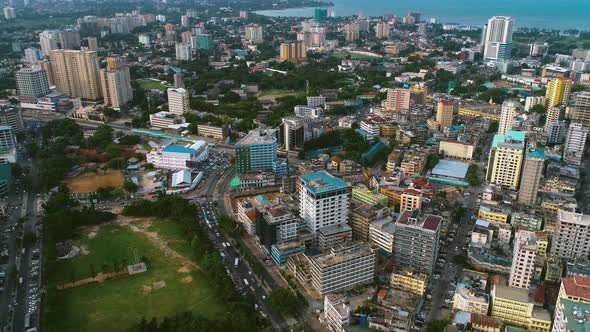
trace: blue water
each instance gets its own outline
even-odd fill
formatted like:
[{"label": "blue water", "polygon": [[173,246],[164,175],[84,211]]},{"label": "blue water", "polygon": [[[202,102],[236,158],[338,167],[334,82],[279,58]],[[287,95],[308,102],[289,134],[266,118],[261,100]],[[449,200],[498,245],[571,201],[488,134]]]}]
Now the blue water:
[{"label": "blue water", "polygon": [[[459,23],[467,25],[480,26],[486,23],[489,18],[496,15],[513,16],[517,27],[531,27],[561,29],[571,29],[590,30],[590,0],[473,0],[469,1],[461,0],[367,0],[363,1],[355,0],[332,0],[335,6],[330,8],[338,16],[362,15],[367,16],[380,16],[386,13],[392,13],[398,16],[403,16],[412,11],[421,12],[423,21],[433,16],[441,23]],[[312,17],[314,8],[298,8],[296,9],[259,11],[260,14],[271,16],[283,16]]]}]

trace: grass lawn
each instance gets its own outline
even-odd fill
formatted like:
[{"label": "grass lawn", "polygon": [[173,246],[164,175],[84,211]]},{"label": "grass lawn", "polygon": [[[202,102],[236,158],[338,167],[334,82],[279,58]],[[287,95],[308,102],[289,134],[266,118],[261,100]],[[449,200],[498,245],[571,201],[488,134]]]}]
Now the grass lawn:
[{"label": "grass lawn", "polygon": [[[73,275],[77,280],[91,275],[91,263],[98,273],[104,269],[108,272],[112,271],[114,261],[126,259],[130,263],[134,262],[134,256],[148,258],[148,272],[115,280],[58,291],[57,296],[59,305],[44,308],[43,331],[75,331],[101,332],[108,331],[124,331],[145,317],[162,317],[172,315],[182,311],[194,311],[213,319],[224,319],[225,313],[224,304],[216,301],[216,295],[209,288],[204,276],[197,271],[187,272],[181,269],[181,262],[167,256],[144,235],[133,231],[123,226],[108,224],[101,227],[93,238],[89,238],[87,233],[78,243],[87,250],[87,254],[57,263],[57,272],[45,281],[50,285],[55,285],[70,281]],[[167,286],[158,289],[150,286],[162,280]],[[165,231],[173,232],[172,228],[166,228]]]},{"label": "grass lawn", "polygon": [[270,90],[266,90],[262,92],[260,96],[282,96],[287,95],[294,94],[294,92],[282,89],[272,89]]},{"label": "grass lawn", "polygon": [[160,81],[153,80],[149,79],[140,79],[142,80],[138,80],[138,82],[143,89],[146,90],[150,90],[155,89],[163,91],[167,89],[167,88],[171,88],[172,86],[168,84],[164,84]]}]

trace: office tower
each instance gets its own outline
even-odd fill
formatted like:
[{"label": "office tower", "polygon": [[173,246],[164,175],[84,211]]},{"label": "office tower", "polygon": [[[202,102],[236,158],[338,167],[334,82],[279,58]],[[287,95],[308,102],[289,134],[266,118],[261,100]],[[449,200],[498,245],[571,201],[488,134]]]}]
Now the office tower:
[{"label": "office tower", "polygon": [[191,44],[192,37],[192,33],[189,31],[185,31],[181,33],[181,42],[184,44]]},{"label": "office tower", "polygon": [[442,221],[442,217],[433,215],[422,214],[420,210],[410,211],[404,210],[400,215],[396,222],[396,226],[393,256],[397,265],[414,267],[418,271],[424,272],[430,275],[434,267],[438,254],[439,244],[440,228]]},{"label": "office tower", "polygon": [[33,67],[29,68],[23,68],[17,71],[16,74],[17,91],[19,98],[24,97],[29,97],[33,99],[32,102],[36,102],[36,98],[41,97],[49,93],[49,85],[48,81],[47,72],[38,67]]},{"label": "office tower", "polygon": [[185,87],[183,77],[183,75],[179,73],[175,73],[174,76],[174,88],[183,88]]},{"label": "office tower", "polygon": [[147,35],[140,35],[138,38],[139,43],[144,46],[147,47],[149,47],[151,43],[150,41],[150,37]]},{"label": "office tower", "polygon": [[1,126],[0,127],[0,154],[7,153],[5,152],[13,150],[16,146],[16,142],[13,131],[11,126],[7,126],[3,125]]},{"label": "office tower", "polygon": [[522,174],[518,196],[519,203],[527,205],[534,205],[536,202],[538,192],[541,178],[543,173],[545,157],[543,148],[534,148],[527,151]]},{"label": "office tower", "polygon": [[509,286],[512,287],[527,289],[530,287],[535,270],[535,262],[537,251],[536,236],[534,232],[523,230],[518,230],[515,235],[513,247],[513,251],[512,262],[509,279]]},{"label": "office tower", "polygon": [[590,130],[579,123],[571,123],[568,129],[566,139],[565,145],[563,153],[564,162],[578,166],[582,165],[582,159],[588,135]]},{"label": "office tower", "polygon": [[326,20],[328,16],[328,13],[326,8],[315,8],[314,11],[314,17],[315,21],[320,22]]},{"label": "office tower", "polygon": [[545,107],[550,108],[562,104],[567,105],[569,100],[573,83],[569,78],[561,77],[552,80],[548,82],[545,98]]},{"label": "office tower", "polygon": [[0,105],[0,126],[11,126],[13,133],[18,133],[24,131],[24,123],[20,109],[15,107],[10,106]]},{"label": "office tower", "polygon": [[176,43],[175,49],[176,51],[176,59],[179,60],[185,60],[187,61],[192,59],[192,48],[190,44]]},{"label": "office tower", "polygon": [[104,103],[109,106],[115,109],[119,109],[133,99],[133,91],[131,85],[130,73],[129,68],[121,65],[118,57],[109,57],[107,60],[107,69],[100,69],[101,84],[103,91]]},{"label": "office tower", "polygon": [[422,197],[422,193],[419,189],[408,188],[403,191],[400,197],[400,212],[405,211],[412,211],[421,209]]},{"label": "office tower", "polygon": [[386,22],[378,22],[375,27],[375,30],[376,38],[383,39],[385,39],[389,37],[390,29],[390,27],[388,23]]},{"label": "office tower", "polygon": [[300,149],[302,149],[306,140],[306,130],[308,126],[312,119],[308,118],[296,117],[282,117],[282,123],[280,127],[280,138],[283,148],[287,151],[294,151]]},{"label": "office tower", "polygon": [[186,89],[182,88],[168,88],[167,90],[168,100],[168,104],[169,112],[174,114],[181,115],[186,112],[190,112],[190,94]]},{"label": "office tower", "polygon": [[10,7],[5,7],[3,11],[4,12],[4,16],[6,20],[11,20],[16,18],[16,11],[14,8]]},{"label": "office tower", "polygon": [[49,56],[51,50],[59,49],[59,32],[54,30],[45,30],[39,34],[39,41],[42,52],[45,56]]},{"label": "office tower", "polygon": [[185,28],[188,28],[190,24],[189,21],[189,17],[186,15],[182,15],[181,18],[181,26]]},{"label": "office tower", "polygon": [[498,134],[494,136],[488,160],[487,171],[486,177],[489,182],[505,186],[515,190],[519,187],[520,178],[522,166],[524,160],[525,144],[525,133],[521,132],[508,131],[504,135]]},{"label": "office tower", "polygon": [[528,290],[518,288],[499,285],[493,285],[491,292],[492,303],[491,316],[502,320],[505,324],[516,325],[526,328],[526,331],[549,332],[551,327],[551,314],[545,309],[539,306],[536,306],[533,298],[529,297]]},{"label": "office tower", "polygon": [[164,26],[165,32],[165,38],[168,45],[171,45],[175,43],[176,41],[176,33],[172,24],[168,23]]},{"label": "office tower", "polygon": [[443,99],[438,102],[436,120],[441,130],[452,125],[453,121],[454,113],[457,107],[455,103],[448,101]]},{"label": "office tower", "polygon": [[509,100],[510,101],[505,101],[502,105],[501,113],[499,122],[498,126],[498,130],[497,134],[502,135],[508,131],[512,130],[514,124],[514,120],[516,117],[521,106],[517,101]]},{"label": "office tower", "polygon": [[236,169],[238,173],[242,173],[264,171],[273,171],[277,172],[277,168],[281,166],[281,162],[277,157],[278,140],[277,137],[277,130],[272,129],[259,128],[251,131],[235,145],[236,155]]},{"label": "office tower", "polygon": [[79,49],[81,44],[80,33],[77,28],[67,28],[58,32],[58,37],[59,45],[61,49]]},{"label": "office tower", "polygon": [[300,216],[308,226],[312,233],[318,233],[321,228],[330,226],[343,225],[347,223],[350,212],[350,206],[351,186],[342,180],[324,171],[314,172],[300,176],[299,191],[299,212]]},{"label": "office tower", "polygon": [[566,131],[566,123],[562,119],[565,109],[565,105],[558,105],[558,106],[547,108],[546,121],[544,127],[544,131],[547,138],[547,144],[562,144],[565,137]]},{"label": "office tower", "polygon": [[87,37],[88,49],[88,50],[93,51],[98,51],[98,41],[96,37]]},{"label": "office tower", "polygon": [[280,45],[280,62],[288,61],[299,62],[305,61],[307,56],[307,52],[305,44],[303,41],[288,41]]},{"label": "office tower", "polygon": [[590,92],[586,91],[578,94],[575,99],[575,104],[571,116],[571,121],[577,123],[581,124],[584,128],[590,128]]},{"label": "office tower", "polygon": [[511,54],[512,42],[512,37],[514,21],[511,17],[501,16],[493,16],[488,22],[484,29],[484,39],[482,43],[484,46],[484,60],[501,61],[509,59]]},{"label": "office tower", "polygon": [[590,294],[590,278],[581,276],[562,278],[557,300],[554,317],[552,332],[569,332],[578,331],[583,327],[590,326]]},{"label": "office tower", "polygon": [[57,90],[68,96],[91,100],[99,100],[102,96],[102,90],[100,85],[98,57],[95,51],[57,50],[50,51],[50,59]]},{"label": "office tower", "polygon": [[193,35],[191,39],[191,45],[193,49],[194,50],[199,49],[203,49],[207,50],[211,48],[212,40],[211,35],[207,34],[199,34],[197,35]]},{"label": "office tower", "polygon": [[410,89],[395,88],[397,89],[387,89],[387,95],[385,103],[385,110],[390,112],[397,113],[409,113],[410,109],[410,101],[411,93]]},{"label": "office tower", "polygon": [[359,39],[360,37],[360,28],[358,23],[349,23],[345,25],[344,30],[344,36],[346,41],[349,42],[353,42]]},{"label": "office tower", "polygon": [[309,258],[311,262],[310,266],[311,284],[320,295],[324,296],[331,293],[344,291],[359,286],[372,283],[374,281],[375,267],[375,258],[376,254],[369,244],[359,244],[355,245],[332,248],[327,252]]},{"label": "office tower", "polygon": [[579,259],[587,259],[590,252],[590,233],[588,230],[590,227],[590,216],[579,213],[559,210],[557,214],[557,221],[553,235],[550,253],[554,256],[572,261]]},{"label": "office tower", "polygon": [[261,26],[257,24],[250,24],[252,25],[247,25],[245,28],[245,39],[249,42],[253,44],[259,44],[263,42],[263,33],[262,26]]},{"label": "office tower", "polygon": [[42,57],[40,50],[36,48],[26,48],[24,52],[24,57],[26,62],[30,64],[34,63],[40,60]]},{"label": "office tower", "polygon": [[422,36],[426,36],[428,31],[428,24],[425,22],[420,22],[418,25],[418,33]]}]

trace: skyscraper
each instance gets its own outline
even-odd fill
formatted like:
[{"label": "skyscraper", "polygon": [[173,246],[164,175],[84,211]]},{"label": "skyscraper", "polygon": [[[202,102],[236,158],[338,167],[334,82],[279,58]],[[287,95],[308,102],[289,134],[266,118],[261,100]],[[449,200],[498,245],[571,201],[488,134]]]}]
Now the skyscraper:
[{"label": "skyscraper", "polygon": [[515,235],[513,247],[513,253],[511,269],[509,279],[509,286],[526,289],[530,288],[531,281],[534,275],[535,269],[535,262],[537,251],[536,236],[534,232],[523,230],[518,230]]},{"label": "skyscraper", "polygon": [[30,98],[32,102],[36,101],[36,98],[43,96],[49,93],[49,86],[47,72],[38,67],[33,67],[29,68],[23,68],[17,71],[16,74],[17,91],[20,99],[23,98]]},{"label": "skyscraper", "polygon": [[130,81],[130,72],[128,67],[125,67],[120,64],[120,60],[116,57],[109,57],[107,60],[107,68],[100,70],[101,85],[103,90],[104,104],[116,109],[120,109],[124,105],[133,99],[133,93]]},{"label": "skyscraper", "polygon": [[445,100],[439,100],[437,108],[436,120],[441,130],[452,125],[454,114],[456,108],[456,104],[452,102]]},{"label": "skyscraper", "polygon": [[190,111],[190,94],[186,89],[182,88],[173,89],[172,88],[167,89],[168,100],[168,104],[169,112],[175,114],[181,115],[186,112]]},{"label": "skyscraper", "polygon": [[250,24],[252,25],[247,25],[245,28],[245,39],[251,43],[254,44],[258,44],[263,42],[263,33],[262,26],[261,26],[257,24]]},{"label": "skyscraper", "polygon": [[93,51],[98,51],[98,41],[96,37],[87,37],[88,49],[88,50]]},{"label": "skyscraper", "polygon": [[527,151],[520,183],[520,189],[518,195],[518,199],[521,204],[530,205],[534,205],[536,201],[545,161],[544,150],[541,148],[535,148]]},{"label": "skyscraper", "polygon": [[512,130],[514,121],[521,106],[517,101],[509,100],[510,101],[505,101],[502,105],[500,118],[498,128],[497,134],[502,135],[508,131]]},{"label": "skyscraper", "polygon": [[324,171],[314,172],[300,176],[299,195],[299,213],[301,218],[305,221],[312,233],[317,233],[321,228],[329,226],[342,225],[347,224],[350,213],[350,206],[351,186],[342,180]]},{"label": "skyscraper", "polygon": [[568,129],[563,153],[563,158],[566,163],[569,163],[577,166],[581,165],[585,147],[587,139],[590,129],[586,128],[579,123],[571,123]]},{"label": "skyscraper", "polygon": [[3,10],[5,19],[7,20],[11,20],[16,18],[16,12],[15,8],[9,7],[5,7]]},{"label": "skyscraper", "polygon": [[51,51],[59,48],[58,43],[59,45],[59,32],[55,30],[45,30],[39,34],[39,41],[42,52],[45,56],[49,56]]},{"label": "skyscraper", "polygon": [[288,41],[280,44],[280,61],[282,62],[287,61],[300,62],[305,61],[307,56],[307,52],[306,47],[304,41]]},{"label": "skyscraper", "polygon": [[408,89],[397,88],[395,89],[387,89],[387,95],[385,103],[385,110],[396,113],[408,113],[410,109],[410,103],[411,91]]},{"label": "skyscraper", "polygon": [[434,215],[422,214],[420,210],[410,211],[404,210],[400,215],[396,222],[395,238],[393,250],[393,254],[396,264],[413,267],[418,271],[424,272],[430,274],[434,268],[438,253],[439,247],[440,228],[442,223],[442,217]]},{"label": "skyscraper", "polygon": [[277,136],[277,130],[273,129],[267,129],[259,128],[251,131],[235,145],[236,153],[236,169],[238,173],[242,173],[264,171],[275,171],[279,162],[277,156],[278,141]]},{"label": "skyscraper", "polygon": [[545,99],[546,107],[548,108],[556,106],[560,104],[567,104],[569,100],[572,86],[574,85],[571,79],[563,77],[560,77],[549,81],[547,87]]},{"label": "skyscraper", "polygon": [[570,211],[559,210],[557,214],[557,221],[556,226],[551,243],[551,248],[550,252],[552,256],[573,261],[577,259],[587,259],[590,252],[590,232],[587,231],[590,227],[590,216],[579,213],[569,212]]},{"label": "skyscraper", "polygon": [[483,42],[484,48],[484,60],[499,61],[507,60],[511,55],[513,27],[514,23],[512,17],[502,16],[495,16],[488,20],[488,25],[484,28],[484,38]]},{"label": "skyscraper", "polygon": [[192,48],[190,44],[178,43],[177,42],[175,47],[176,55],[176,59],[179,60],[191,60],[192,58]]},{"label": "skyscraper", "polygon": [[378,22],[375,27],[375,30],[376,38],[382,39],[380,38],[388,38],[389,36],[390,31],[390,27],[388,23],[386,22]]},{"label": "skyscraper", "polygon": [[24,52],[25,56],[25,61],[30,64],[39,61],[42,57],[40,50],[36,48],[31,48],[33,47],[29,48],[26,48]]},{"label": "skyscraper", "polygon": [[586,91],[578,94],[575,99],[575,103],[574,107],[572,111],[571,118],[572,122],[578,123],[582,125],[582,126],[586,128],[590,128],[590,92]]},{"label": "skyscraper", "polygon": [[525,132],[507,131],[504,135],[498,134],[494,136],[488,160],[487,171],[486,177],[489,182],[509,187],[514,190],[518,188],[520,179],[521,171],[524,159],[525,145]]},{"label": "skyscraper", "polygon": [[56,86],[58,91],[62,92],[66,95],[72,97],[79,97],[90,100],[99,100],[102,96],[102,90],[100,85],[98,57],[95,51],[57,50],[50,51],[50,59]]},{"label": "skyscraper", "polygon": [[315,21],[320,22],[326,20],[328,16],[328,13],[326,8],[315,8],[314,11],[314,17]]}]

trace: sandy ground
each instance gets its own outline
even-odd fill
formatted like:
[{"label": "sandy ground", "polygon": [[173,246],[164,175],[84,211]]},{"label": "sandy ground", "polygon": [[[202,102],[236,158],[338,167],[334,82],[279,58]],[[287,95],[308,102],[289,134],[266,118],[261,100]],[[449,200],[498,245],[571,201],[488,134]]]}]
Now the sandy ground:
[{"label": "sandy ground", "polygon": [[91,173],[86,173],[66,180],[67,185],[72,193],[87,193],[94,192],[101,187],[120,187],[123,183],[124,179],[122,174],[120,171],[110,170],[105,174],[99,170],[97,174]]}]

